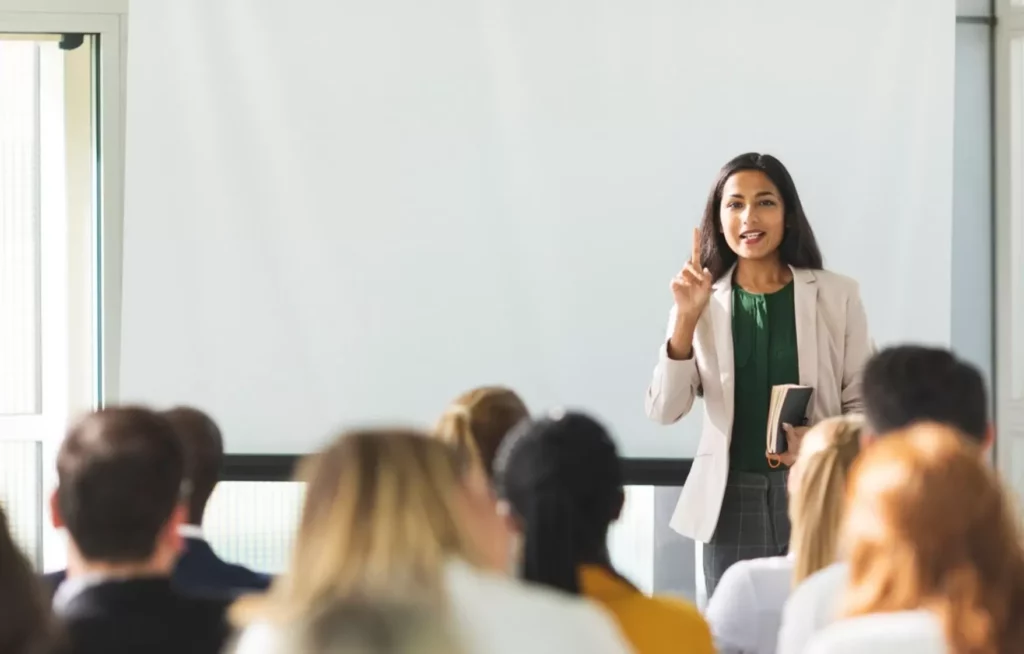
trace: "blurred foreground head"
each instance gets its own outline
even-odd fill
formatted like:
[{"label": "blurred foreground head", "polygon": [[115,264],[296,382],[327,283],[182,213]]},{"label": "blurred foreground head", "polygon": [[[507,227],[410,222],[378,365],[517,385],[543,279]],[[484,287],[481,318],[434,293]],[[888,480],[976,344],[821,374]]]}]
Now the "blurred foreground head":
[{"label": "blurred foreground head", "polygon": [[392,429],[355,431],[344,434],[323,451],[307,459],[300,468],[299,479],[306,482],[306,497],[290,569],[275,581],[268,597],[239,607],[234,618],[247,623],[258,617],[275,621],[301,618],[317,611],[326,602],[351,599],[428,601],[445,604],[444,576],[447,564],[455,558],[481,567],[502,568],[508,563],[508,535],[491,498],[489,486],[475,466],[469,466],[446,444],[417,431]]},{"label": "blurred foreground head", "polygon": [[1012,502],[994,472],[979,455],[979,443],[947,426],[927,422],[891,434],[865,450],[854,466],[848,492],[842,542],[847,543],[851,577],[844,611],[848,615],[921,609],[933,610],[943,622],[951,652],[1008,652],[1024,641],[1024,553]]}]

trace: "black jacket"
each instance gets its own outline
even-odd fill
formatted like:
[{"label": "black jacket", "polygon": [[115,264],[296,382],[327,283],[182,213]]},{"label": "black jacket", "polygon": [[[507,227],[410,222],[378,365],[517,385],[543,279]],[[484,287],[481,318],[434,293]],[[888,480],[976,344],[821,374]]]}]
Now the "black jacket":
[{"label": "black jacket", "polygon": [[219,654],[230,633],[226,619],[227,600],[186,596],[173,588],[168,578],[139,579],[108,581],[87,587],[72,597],[58,612],[69,654]]}]

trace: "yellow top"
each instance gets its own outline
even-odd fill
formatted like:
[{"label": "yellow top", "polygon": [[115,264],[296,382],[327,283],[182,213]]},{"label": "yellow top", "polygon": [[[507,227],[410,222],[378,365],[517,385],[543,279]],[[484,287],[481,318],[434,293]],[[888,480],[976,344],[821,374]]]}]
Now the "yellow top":
[{"label": "yellow top", "polygon": [[684,601],[666,597],[649,597],[627,582],[598,566],[587,565],[580,568],[579,579],[583,595],[597,602],[613,615],[626,639],[631,643],[637,654],[660,654],[664,653],[713,654],[714,648],[709,627],[694,605]]}]

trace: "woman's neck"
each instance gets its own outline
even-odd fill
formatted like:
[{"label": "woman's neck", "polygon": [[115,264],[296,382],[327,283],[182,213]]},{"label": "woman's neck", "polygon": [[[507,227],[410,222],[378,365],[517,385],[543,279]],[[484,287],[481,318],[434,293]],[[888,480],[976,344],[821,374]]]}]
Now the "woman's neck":
[{"label": "woman's neck", "polygon": [[585,554],[580,557],[580,563],[584,565],[591,565],[605,568],[614,572],[611,562],[610,556],[606,546],[593,551],[589,554]]},{"label": "woman's neck", "polygon": [[733,281],[742,288],[750,292],[763,293],[778,291],[792,280],[792,272],[790,268],[779,260],[777,256],[772,258],[755,260],[745,259],[739,259]]}]

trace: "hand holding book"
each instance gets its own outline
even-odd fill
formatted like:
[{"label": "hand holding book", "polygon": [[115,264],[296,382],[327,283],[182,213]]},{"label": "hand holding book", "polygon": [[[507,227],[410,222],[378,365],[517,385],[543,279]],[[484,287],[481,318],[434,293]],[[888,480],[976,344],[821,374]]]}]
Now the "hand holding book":
[{"label": "hand holding book", "polygon": [[766,456],[773,467],[782,464],[789,466],[794,462],[799,448],[799,442],[807,428],[803,426],[813,389],[807,386],[788,384],[773,386],[771,394],[766,437]]},{"label": "hand holding book", "polygon": [[777,455],[779,461],[785,466],[790,467],[794,464],[799,452],[803,437],[810,428],[806,426],[794,426],[784,423],[782,427],[786,435],[787,447],[786,451]]}]

